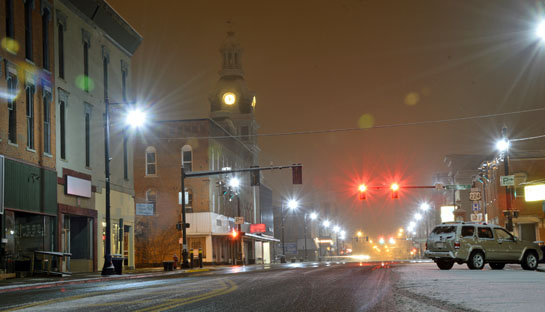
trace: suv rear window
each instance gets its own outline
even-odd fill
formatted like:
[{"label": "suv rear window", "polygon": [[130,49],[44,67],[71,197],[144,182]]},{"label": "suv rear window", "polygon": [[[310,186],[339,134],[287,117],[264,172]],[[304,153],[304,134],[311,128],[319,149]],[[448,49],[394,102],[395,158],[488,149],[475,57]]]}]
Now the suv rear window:
[{"label": "suv rear window", "polygon": [[456,227],[454,226],[437,226],[437,227],[433,229],[432,233],[435,234],[442,234],[453,233],[456,231]]}]

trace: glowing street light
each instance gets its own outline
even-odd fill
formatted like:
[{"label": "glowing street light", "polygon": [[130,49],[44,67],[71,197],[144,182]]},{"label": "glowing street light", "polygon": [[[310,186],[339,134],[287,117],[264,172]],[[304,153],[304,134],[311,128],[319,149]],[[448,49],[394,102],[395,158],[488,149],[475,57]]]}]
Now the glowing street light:
[{"label": "glowing street light", "polygon": [[298,201],[296,200],[292,199],[288,201],[288,208],[292,210],[296,209],[298,206]]},{"label": "glowing street light", "polygon": [[500,152],[507,151],[509,149],[509,145],[510,145],[508,140],[506,139],[501,139],[496,143],[496,147]]},{"label": "glowing street light", "polygon": [[357,237],[362,237],[363,235],[364,234],[360,231],[357,232]]},{"label": "glowing street light", "polygon": [[338,226],[334,226],[333,230],[336,234],[337,233],[340,231],[340,227]]},{"label": "glowing street light", "polygon": [[420,213],[416,213],[414,217],[416,219],[414,220],[420,221],[423,217]]},{"label": "glowing street light", "polygon": [[380,237],[379,240],[379,244],[381,244],[381,245],[385,243],[385,241],[383,237]]},{"label": "glowing street light", "polygon": [[330,226],[330,221],[329,220],[325,220],[324,222],[323,220],[323,225],[326,229],[327,228]]},{"label": "glowing street light", "polygon": [[237,189],[240,185],[240,180],[238,178],[234,177],[229,180],[229,186],[230,186],[235,189]]},{"label": "glowing street light", "polygon": [[428,211],[430,209],[430,205],[427,203],[423,203],[420,205],[420,209],[423,211]]},{"label": "glowing street light", "polygon": [[126,124],[133,128],[143,127],[146,122],[146,116],[145,112],[141,111],[142,110],[136,108],[128,112],[125,120]]},{"label": "glowing street light", "polygon": [[316,220],[318,216],[319,215],[315,212],[311,212],[313,213],[310,213],[310,219],[312,220]]}]

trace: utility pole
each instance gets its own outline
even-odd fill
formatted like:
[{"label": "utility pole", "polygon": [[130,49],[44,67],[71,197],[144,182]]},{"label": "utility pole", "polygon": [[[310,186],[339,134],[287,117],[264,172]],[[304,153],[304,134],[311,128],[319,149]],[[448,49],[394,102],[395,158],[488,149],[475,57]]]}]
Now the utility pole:
[{"label": "utility pole", "polygon": [[[511,206],[511,198],[512,200],[511,193],[511,189],[509,186],[505,186],[506,200],[506,205],[507,215],[508,221],[506,227],[508,231],[512,232],[513,230],[513,210]],[[509,176],[509,148],[508,146],[505,150],[504,161],[504,172],[505,176]],[[507,128],[503,126],[502,131],[502,138],[505,142],[509,142],[507,136]]]},{"label": "utility pole", "polygon": [[307,230],[307,213],[305,213],[304,216],[304,250],[304,260],[307,261],[307,234],[306,236]]}]

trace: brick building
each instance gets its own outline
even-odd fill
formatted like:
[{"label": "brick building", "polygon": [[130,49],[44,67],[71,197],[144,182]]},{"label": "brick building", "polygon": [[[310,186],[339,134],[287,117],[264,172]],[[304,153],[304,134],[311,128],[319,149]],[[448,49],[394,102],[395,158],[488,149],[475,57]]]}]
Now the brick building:
[{"label": "brick building", "polygon": [[[180,232],[176,230],[176,223],[180,221],[181,211],[178,194],[181,190],[181,164],[186,172],[199,171],[215,171],[224,168],[246,168],[258,164],[259,149],[254,135],[258,127],[254,115],[256,102],[254,93],[248,90],[245,83],[241,62],[242,50],[234,38],[234,33],[229,33],[220,50],[223,62],[219,80],[209,99],[211,108],[210,118],[160,121],[142,135],[135,145],[134,167],[137,208],[136,251],[137,265],[147,265],[171,259],[173,254],[180,255]],[[237,198],[226,196],[220,191],[219,182],[226,183],[231,176],[222,175],[186,179],[184,192],[187,204],[188,240],[189,249],[202,248],[205,263],[233,263],[233,255],[238,248],[229,237],[229,233],[235,228],[234,219],[239,208]],[[245,221],[244,229],[251,223],[261,222],[259,187],[250,185],[249,175],[236,176],[242,181],[239,193],[241,215]],[[248,234],[244,239],[244,251],[246,262],[250,263],[264,257],[264,250],[269,250],[268,243],[274,238]]]},{"label": "brick building", "polygon": [[52,102],[55,97],[53,72],[55,64],[53,54],[53,35],[54,27],[52,2],[45,0],[29,0],[23,1],[7,0],[1,4],[5,10],[0,10],[0,18],[2,27],[0,57],[0,89],[5,90],[0,96],[0,160],[3,164],[0,176],[4,175],[4,210],[0,210],[0,273],[11,273],[17,271],[28,271],[30,267],[30,260],[34,250],[54,251],[57,246],[56,225],[57,207],[56,203],[55,144],[55,114]]}]

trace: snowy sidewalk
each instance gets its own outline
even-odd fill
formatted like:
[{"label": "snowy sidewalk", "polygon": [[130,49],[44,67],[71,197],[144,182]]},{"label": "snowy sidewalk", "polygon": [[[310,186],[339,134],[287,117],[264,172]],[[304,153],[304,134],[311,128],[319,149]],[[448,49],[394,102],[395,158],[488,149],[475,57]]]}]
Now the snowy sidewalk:
[{"label": "snowy sidewalk", "polygon": [[432,306],[439,307],[443,303],[451,307],[444,310],[453,311],[457,308],[480,311],[532,311],[541,310],[544,302],[545,294],[545,273],[534,271],[523,271],[519,265],[507,265],[504,270],[491,270],[487,264],[482,271],[468,269],[466,265],[455,265],[452,270],[445,271],[439,270],[435,263],[416,263],[393,269],[401,275],[397,288],[402,292],[417,295],[414,297],[428,297]]}]

